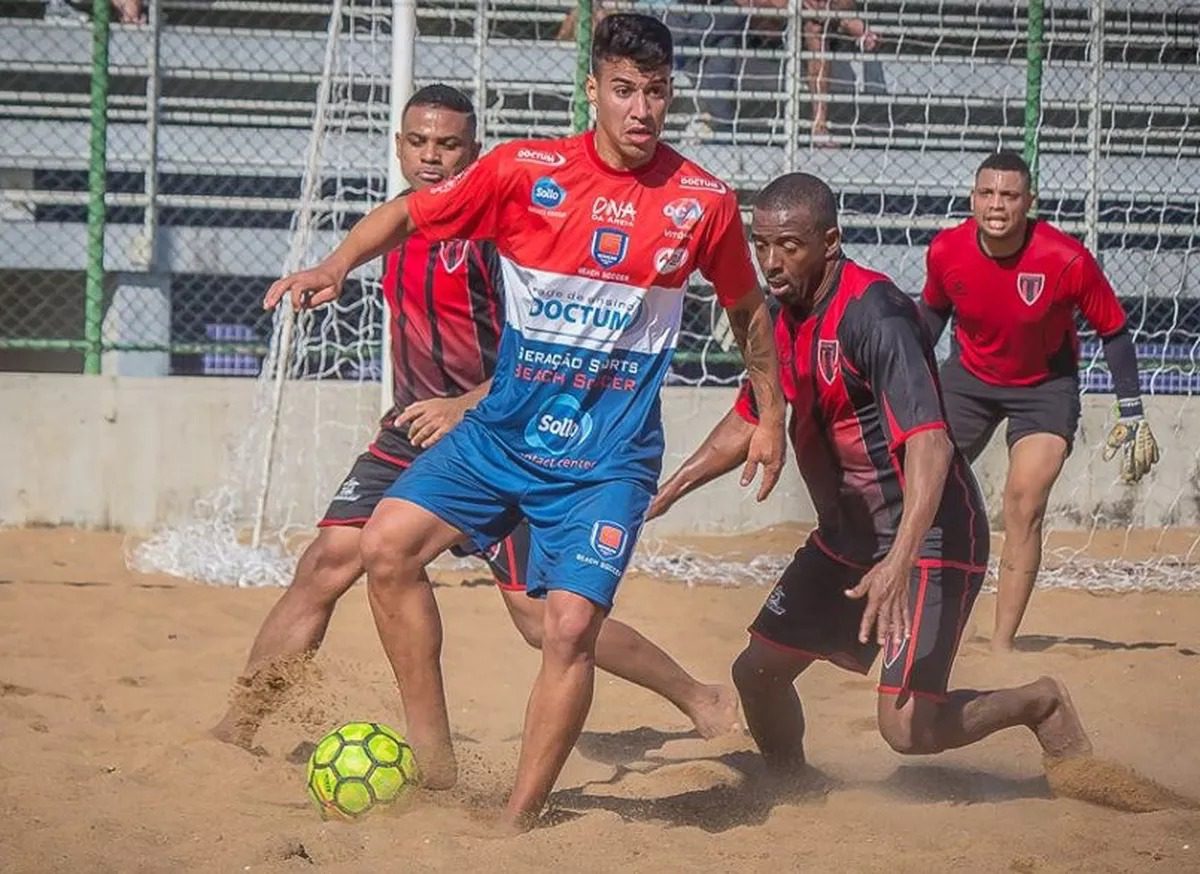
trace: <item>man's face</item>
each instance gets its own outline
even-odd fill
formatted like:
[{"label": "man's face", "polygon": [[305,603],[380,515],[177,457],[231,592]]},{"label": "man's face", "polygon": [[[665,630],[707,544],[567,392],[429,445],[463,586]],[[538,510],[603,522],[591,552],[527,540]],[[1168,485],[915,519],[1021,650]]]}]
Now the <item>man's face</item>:
[{"label": "man's face", "polygon": [[666,114],[672,98],[671,71],[667,65],[649,72],[642,71],[629,59],[600,60],[595,74],[588,77],[587,90],[589,101],[596,107],[596,130],[617,150],[629,167],[636,167],[650,160],[662,135]]},{"label": "man's face", "polygon": [[977,174],[972,194],[972,211],[980,231],[985,237],[995,240],[1005,240],[1024,236],[1027,214],[1032,204],[1032,195],[1022,174],[1018,171],[998,170],[985,168]]},{"label": "man's face", "polygon": [[472,137],[469,115],[443,107],[433,106],[412,106],[404,114],[400,133],[395,134],[395,146],[403,177],[412,188],[419,190],[441,182],[466,168],[478,156],[479,146]]},{"label": "man's face", "polygon": [[824,278],[827,264],[838,256],[840,249],[840,231],[837,227],[820,230],[806,208],[794,207],[789,209],[773,210],[755,209],[752,220],[751,235],[757,261],[766,280],[769,293],[786,306],[809,309]]}]

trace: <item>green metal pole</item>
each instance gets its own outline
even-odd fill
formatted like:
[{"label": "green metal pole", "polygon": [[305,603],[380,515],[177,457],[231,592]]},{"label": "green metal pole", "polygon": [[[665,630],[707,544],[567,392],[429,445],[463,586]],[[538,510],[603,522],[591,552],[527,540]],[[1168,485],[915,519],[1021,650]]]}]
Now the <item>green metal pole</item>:
[{"label": "green metal pole", "polygon": [[109,85],[108,57],[110,26],[110,0],[93,0],[93,33],[91,87],[91,116],[87,237],[87,261],[84,318],[84,373],[99,374],[101,370],[101,347],[103,307],[107,116]]},{"label": "green metal pole", "polygon": [[1030,0],[1028,8],[1027,75],[1024,126],[1024,157],[1031,170],[1031,183],[1033,190],[1037,191],[1039,167],[1039,132],[1042,104],[1041,95],[1044,52],[1044,0]]},{"label": "green metal pole", "polygon": [[574,88],[572,129],[577,133],[587,130],[590,124],[590,116],[589,105],[586,94],[586,83],[590,70],[590,59],[593,17],[591,0],[578,0],[576,7],[576,52],[577,58]]}]

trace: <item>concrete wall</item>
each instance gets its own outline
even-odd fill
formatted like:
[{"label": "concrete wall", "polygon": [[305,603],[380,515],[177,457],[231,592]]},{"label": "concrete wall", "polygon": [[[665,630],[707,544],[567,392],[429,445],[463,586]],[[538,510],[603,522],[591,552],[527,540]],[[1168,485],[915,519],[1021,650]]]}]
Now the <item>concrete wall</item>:
[{"label": "concrete wall", "polygon": [[[253,423],[265,423],[266,414],[255,414],[257,383],[243,379],[181,378],[143,379],[41,374],[0,374],[0,525],[63,524],[145,531],[159,524],[194,517],[196,501],[210,497],[219,487],[247,513],[259,472]],[[1099,448],[1107,431],[1111,398],[1088,397],[1075,453],[1069,461],[1052,500],[1051,516],[1060,527],[1092,527],[1094,517],[1106,526],[1200,525],[1200,405],[1185,398],[1150,398],[1147,406],[1163,449],[1163,462],[1145,482],[1132,488],[1115,483],[1115,466],[1100,461]],[[277,486],[268,510],[272,524],[306,528],[323,508],[352,461],[369,439],[379,410],[378,386],[301,383],[288,386],[275,468]],[[716,533],[753,529],[788,520],[811,521],[813,511],[791,460],[777,491],[761,506],[731,475],[688,498],[654,526],[656,533]],[[732,390],[671,388],[663,393],[668,446],[665,470],[673,470],[729,408]],[[996,439],[976,468],[995,517],[1004,475],[1003,440]]]}]

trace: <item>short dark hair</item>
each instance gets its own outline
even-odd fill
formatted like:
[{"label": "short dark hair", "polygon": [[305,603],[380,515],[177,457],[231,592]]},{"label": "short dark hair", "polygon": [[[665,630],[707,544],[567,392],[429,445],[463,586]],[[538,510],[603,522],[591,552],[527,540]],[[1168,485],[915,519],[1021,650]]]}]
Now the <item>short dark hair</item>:
[{"label": "short dark hair", "polygon": [[404,106],[404,115],[413,107],[441,107],[467,116],[470,135],[473,140],[476,130],[476,116],[473,102],[461,91],[449,85],[438,83],[424,86],[413,93]]},{"label": "short dark hair", "polygon": [[983,170],[994,170],[1004,172],[1017,172],[1021,174],[1027,190],[1032,190],[1032,177],[1029,165],[1021,155],[1011,150],[1001,150],[987,156],[978,167],[975,174],[976,178]]},{"label": "short dark hair", "polygon": [[645,72],[673,66],[673,40],[670,30],[659,20],[647,15],[632,13],[617,13],[606,16],[596,28],[592,39],[591,62],[593,73],[597,72],[601,60],[627,59],[633,62],[639,70]]},{"label": "short dark hair", "polygon": [[818,231],[824,231],[838,226],[838,213],[837,198],[826,182],[811,174],[796,172],[780,176],[768,183],[759,193],[754,206],[759,209],[780,211],[801,208],[808,212]]}]

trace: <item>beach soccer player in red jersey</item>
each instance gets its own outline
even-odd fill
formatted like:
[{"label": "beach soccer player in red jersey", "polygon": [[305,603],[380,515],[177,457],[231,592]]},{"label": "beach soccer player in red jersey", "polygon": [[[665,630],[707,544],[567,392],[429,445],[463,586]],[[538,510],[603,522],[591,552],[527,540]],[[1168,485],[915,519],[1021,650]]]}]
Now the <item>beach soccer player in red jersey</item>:
[{"label": "beach soccer player in red jersey", "polygon": [[1011,651],[1042,561],[1042,524],[1052,488],[1073,445],[1081,412],[1076,317],[1079,313],[1098,333],[1114,383],[1119,416],[1106,441],[1105,460],[1118,456],[1122,481],[1138,482],[1158,460],[1158,446],[1143,413],[1135,349],[1122,306],[1092,254],[1075,239],[1044,220],[1027,218],[1033,199],[1029,167],[1018,154],[1002,151],[986,158],[977,171],[971,199],[973,217],[935,236],[929,247],[922,310],[935,344],[952,315],[955,323],[952,351],[940,374],[952,436],[971,462],[981,454],[1001,421],[1005,420],[1009,465],[1003,496],[1004,543],[999,563],[998,596],[991,646],[997,652]]},{"label": "beach soccer player in red jersey", "polygon": [[[391,350],[395,400],[371,446],[355,461],[318,525],[318,535],[301,556],[292,584],[263,621],[227,713],[213,733],[221,739],[249,748],[259,727],[283,693],[288,672],[274,670],[282,661],[316,652],[338,600],[364,572],[360,551],[361,530],[386,492],[421,452],[446,434],[489,390],[504,322],[500,260],[495,245],[486,241],[454,240],[435,241],[417,233],[386,255],[383,285],[391,326]],[[737,724],[736,694],[730,686],[699,683],[659,648],[623,622],[606,620],[595,643],[597,666],[664,696],[689,717],[701,735],[709,737],[732,730]],[[395,145],[401,171],[412,192],[427,189],[461,171],[477,157],[474,107],[463,93],[446,85],[429,85],[415,92],[406,104]],[[528,524],[523,521],[483,554],[514,623],[531,646],[541,646],[544,602],[524,596],[530,538]],[[265,699],[247,691],[265,686],[253,680],[259,670],[270,672],[272,694]]]},{"label": "beach soccer player in red jersey", "polygon": [[[947,688],[962,631],[985,574],[989,544],[986,511],[968,462],[948,436],[932,349],[915,304],[884,275],[849,260],[842,253],[835,195],[821,179],[797,172],[772,181],[758,196],[753,215],[752,244],[771,293],[780,304],[775,326],[783,392],[792,410],[789,429],[796,460],[817,512],[817,526],[782,575],[751,626],[749,642],[732,667],[747,724],[772,774],[787,776],[803,772],[805,719],[794,680],[819,658],[864,675],[882,650],[877,709],[879,732],[892,748],[903,754],[931,754],[973,743],[1001,729],[1023,725],[1032,730],[1050,760],[1087,755],[1092,750],[1064,687],[1047,676],[1020,688],[986,691]],[[690,491],[744,463],[758,417],[755,387],[746,383],[731,410],[696,451],[661,487],[649,514],[657,516]]]},{"label": "beach soccer player in red jersey", "polygon": [[539,814],[583,726],[593,695],[596,640],[629,562],[660,474],[663,442],[659,393],[677,341],[686,282],[696,269],[711,281],[741,349],[762,416],[750,436],[743,481],[748,485],[763,468],[758,495],[764,498],[777,481],[784,454],[784,412],[770,317],[749,254],[736,196],[725,184],[659,141],[672,95],[673,38],[663,23],[642,14],[613,14],[596,27],[587,93],[596,113],[595,130],[560,140],[511,142],[498,146],[456,177],[375,208],[321,264],[272,284],[264,303],[270,308],[287,296],[296,308],[335,300],[349,271],[419,233],[430,239],[492,240],[497,247],[504,279],[505,323],[491,392],[451,432],[419,457],[388,491],[362,532],[370,603],[403,700],[409,734],[426,786],[449,786],[457,777],[440,669],[441,626],[435,598],[421,571],[430,560],[465,538],[481,550],[505,537],[523,517],[531,526],[526,592],[544,599],[541,666],[529,699],[516,777],[502,820],[507,828],[528,828]]}]

